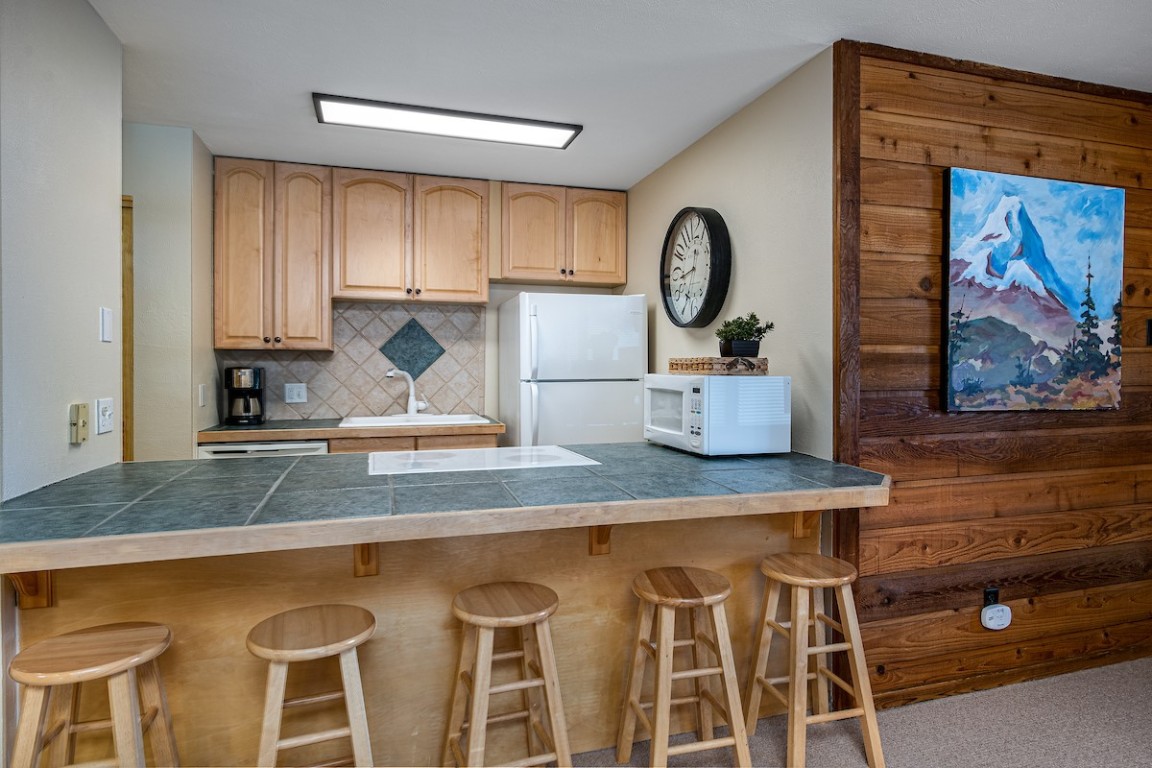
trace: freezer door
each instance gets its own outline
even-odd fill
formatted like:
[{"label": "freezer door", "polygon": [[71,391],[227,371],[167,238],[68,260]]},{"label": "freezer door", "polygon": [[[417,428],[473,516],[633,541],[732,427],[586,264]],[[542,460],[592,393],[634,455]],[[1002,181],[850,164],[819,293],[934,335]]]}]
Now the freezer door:
[{"label": "freezer door", "polygon": [[646,302],[643,295],[632,296],[573,294],[527,294],[522,296],[521,320],[527,327],[521,329],[521,379],[546,380],[589,380],[642,379],[647,370]]},{"label": "freezer door", "polygon": [[629,442],[642,440],[643,384],[638,381],[606,382],[527,382],[521,384],[519,417],[509,441],[515,445],[565,445],[587,443]]}]

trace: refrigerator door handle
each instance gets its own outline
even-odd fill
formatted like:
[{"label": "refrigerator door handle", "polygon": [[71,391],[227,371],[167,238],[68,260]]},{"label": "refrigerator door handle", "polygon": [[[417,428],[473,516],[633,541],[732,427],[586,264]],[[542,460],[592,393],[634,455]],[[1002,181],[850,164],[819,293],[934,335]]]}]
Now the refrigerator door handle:
[{"label": "refrigerator door handle", "polygon": [[534,307],[533,306],[529,316],[529,352],[530,378],[534,379],[538,377],[539,356],[538,353],[539,336],[538,318]]},{"label": "refrigerator door handle", "polygon": [[529,384],[530,398],[530,415],[529,432],[531,440],[530,445],[539,445],[539,388],[537,383],[533,382]]}]

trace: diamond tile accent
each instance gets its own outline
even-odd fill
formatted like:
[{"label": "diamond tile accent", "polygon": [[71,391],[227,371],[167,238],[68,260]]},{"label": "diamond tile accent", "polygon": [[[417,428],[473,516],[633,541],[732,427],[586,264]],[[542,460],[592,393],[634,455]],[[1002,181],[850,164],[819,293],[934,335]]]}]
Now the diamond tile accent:
[{"label": "diamond tile accent", "polygon": [[386,342],[380,347],[380,351],[399,368],[409,373],[416,380],[445,353],[444,347],[429,334],[417,319],[412,318]]},{"label": "diamond tile accent", "polygon": [[[420,377],[418,391],[421,398],[429,401],[429,413],[484,412],[483,391],[485,360],[485,308],[466,305],[431,305],[364,302],[334,302],[334,350],[306,352],[216,351],[218,367],[257,366],[265,367],[266,401],[269,419],[322,419],[404,412],[407,389],[383,376],[393,365]],[[283,403],[283,384],[298,381],[308,385],[308,403],[290,404]],[[414,345],[404,342],[405,334],[414,332],[423,342]],[[381,348],[395,341],[398,346],[393,357]],[[423,369],[407,357],[415,353],[418,363],[427,355]]]}]

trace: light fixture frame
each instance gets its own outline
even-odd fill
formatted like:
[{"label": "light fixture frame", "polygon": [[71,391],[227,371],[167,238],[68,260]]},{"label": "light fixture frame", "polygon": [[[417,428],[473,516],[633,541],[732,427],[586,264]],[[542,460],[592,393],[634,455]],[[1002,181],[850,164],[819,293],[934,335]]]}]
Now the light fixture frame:
[{"label": "light fixture frame", "polygon": [[[317,121],[323,124],[365,128],[373,130],[387,130],[429,136],[439,136],[478,141],[565,150],[583,130],[583,125],[538,120],[414,105],[312,92],[313,103]],[[324,101],[371,107],[377,107],[421,114],[462,118],[519,126],[540,127],[555,129],[570,130],[572,134],[563,145],[555,145],[512,141],[454,134],[408,130],[401,128],[388,128],[342,122],[329,121],[324,118],[322,105]]]}]

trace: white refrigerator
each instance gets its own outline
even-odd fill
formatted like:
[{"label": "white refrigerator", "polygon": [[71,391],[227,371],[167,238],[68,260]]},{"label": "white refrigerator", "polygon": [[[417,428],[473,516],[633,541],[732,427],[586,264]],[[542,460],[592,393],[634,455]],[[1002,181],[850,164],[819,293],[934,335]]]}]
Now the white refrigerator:
[{"label": "white refrigerator", "polygon": [[521,293],[499,306],[499,418],[507,425],[503,445],[544,445],[641,441],[643,433],[643,379],[647,369],[647,312],[645,296]]}]

